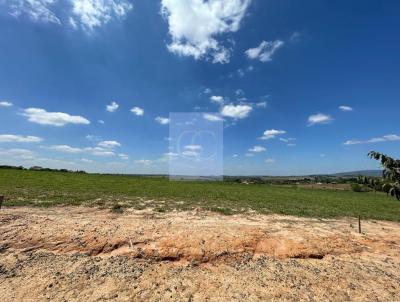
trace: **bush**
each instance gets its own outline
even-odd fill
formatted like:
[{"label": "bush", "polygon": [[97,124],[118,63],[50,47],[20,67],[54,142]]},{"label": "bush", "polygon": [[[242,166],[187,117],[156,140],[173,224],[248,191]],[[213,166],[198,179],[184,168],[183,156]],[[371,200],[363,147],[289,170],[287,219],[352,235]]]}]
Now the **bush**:
[{"label": "bush", "polygon": [[352,191],[357,192],[363,192],[363,190],[362,186],[356,183],[352,184],[351,183],[351,187]]}]

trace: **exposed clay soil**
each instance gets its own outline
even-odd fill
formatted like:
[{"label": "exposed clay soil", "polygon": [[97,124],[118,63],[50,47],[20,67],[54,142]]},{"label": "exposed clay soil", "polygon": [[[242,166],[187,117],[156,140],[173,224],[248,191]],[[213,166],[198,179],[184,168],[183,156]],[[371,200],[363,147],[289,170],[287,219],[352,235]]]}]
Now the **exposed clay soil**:
[{"label": "exposed clay soil", "polygon": [[377,221],[362,221],[363,234],[358,234],[357,221],[353,218],[334,220],[302,218],[288,216],[247,214],[243,215],[227,216],[201,211],[188,212],[154,213],[150,210],[140,211],[127,210],[122,214],[115,214],[106,209],[78,207],[57,207],[45,209],[22,207],[0,209],[0,301],[103,301],[107,300],[124,301],[229,301],[287,300],[300,301],[400,301],[400,223]]}]

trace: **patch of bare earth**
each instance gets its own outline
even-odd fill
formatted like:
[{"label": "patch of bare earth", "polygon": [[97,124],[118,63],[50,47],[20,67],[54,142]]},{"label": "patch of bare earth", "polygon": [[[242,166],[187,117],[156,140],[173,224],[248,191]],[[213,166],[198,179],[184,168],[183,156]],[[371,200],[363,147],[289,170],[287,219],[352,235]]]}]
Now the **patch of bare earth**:
[{"label": "patch of bare earth", "polygon": [[0,215],[0,301],[167,301],[282,300],[305,301],[396,301],[400,300],[400,223],[372,221],[363,221],[363,234],[358,234],[355,219],[324,220],[273,215],[244,215],[226,216],[202,211],[162,213],[128,210],[121,214],[114,214],[108,210],[80,207],[60,207],[45,209],[29,208],[1,208]]}]

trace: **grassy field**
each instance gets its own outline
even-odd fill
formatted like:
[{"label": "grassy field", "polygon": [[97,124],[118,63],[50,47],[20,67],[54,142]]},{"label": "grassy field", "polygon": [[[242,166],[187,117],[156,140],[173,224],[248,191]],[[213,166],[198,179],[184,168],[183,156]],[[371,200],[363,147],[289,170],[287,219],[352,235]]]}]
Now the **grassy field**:
[{"label": "grassy field", "polygon": [[274,213],[313,217],[329,217],[356,216],[360,215],[365,219],[379,219],[400,221],[400,202],[387,197],[381,193],[359,193],[348,191],[341,191],[287,187],[261,184],[257,185],[245,185],[236,183],[220,182],[170,182],[167,178],[156,177],[140,177],[112,175],[78,174],[71,173],[11,170],[0,170],[0,195],[6,195],[5,205],[11,206],[24,205],[46,206],[63,205],[112,206],[118,204],[124,207],[132,207],[138,209],[149,207],[161,212],[175,210],[190,210],[198,207],[227,214],[250,211],[261,213]]}]

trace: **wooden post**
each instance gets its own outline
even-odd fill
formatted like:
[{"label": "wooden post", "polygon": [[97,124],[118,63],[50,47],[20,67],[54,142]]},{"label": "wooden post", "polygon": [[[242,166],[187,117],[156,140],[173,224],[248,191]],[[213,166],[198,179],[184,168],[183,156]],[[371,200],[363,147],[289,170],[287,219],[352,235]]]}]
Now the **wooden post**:
[{"label": "wooden post", "polygon": [[361,233],[361,218],[359,214],[358,219],[358,225],[359,233]]},{"label": "wooden post", "polygon": [[3,201],[4,201],[4,196],[1,196],[0,194],[0,209],[1,209]]}]

